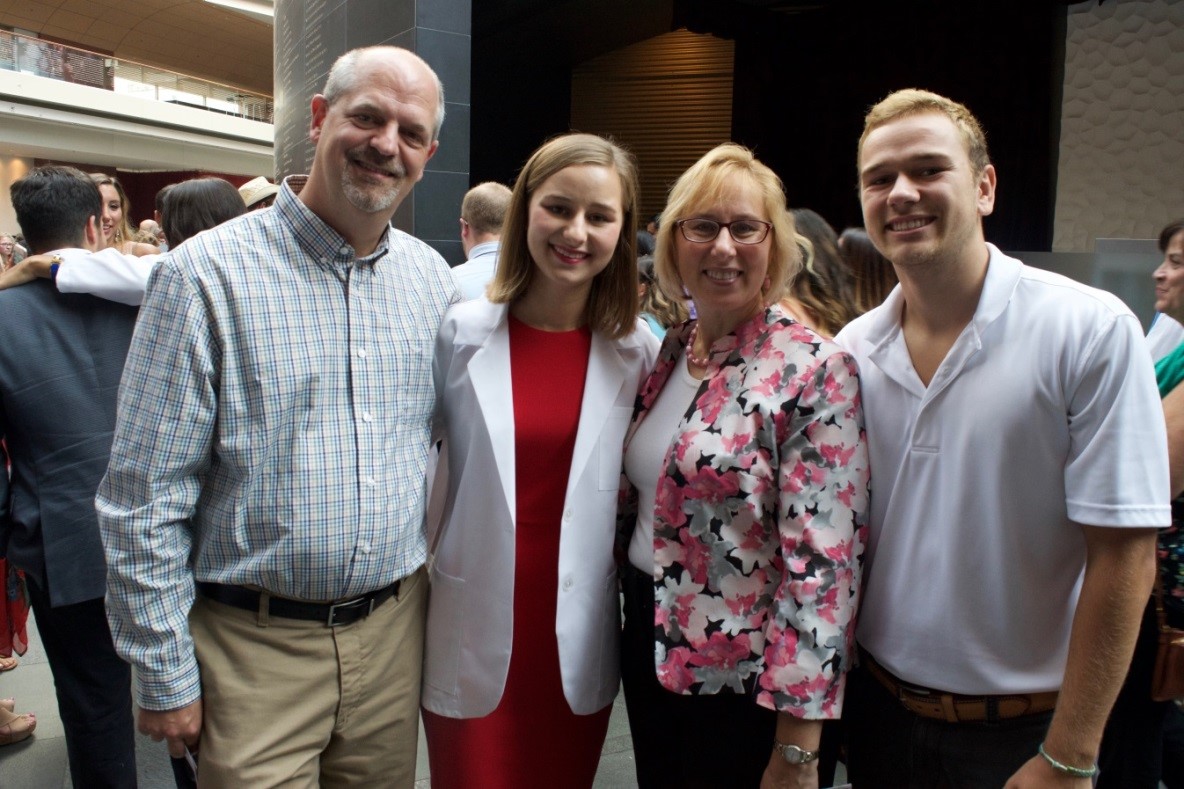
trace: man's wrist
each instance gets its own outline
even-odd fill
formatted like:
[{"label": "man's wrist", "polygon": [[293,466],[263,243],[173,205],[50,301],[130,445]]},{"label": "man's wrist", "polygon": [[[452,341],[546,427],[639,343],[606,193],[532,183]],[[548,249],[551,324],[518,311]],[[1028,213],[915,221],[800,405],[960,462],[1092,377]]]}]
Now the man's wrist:
[{"label": "man's wrist", "polygon": [[1038,753],[1053,769],[1060,773],[1076,778],[1091,778],[1095,776],[1099,773],[1099,769],[1096,763],[1091,763],[1090,767],[1081,767],[1065,763],[1050,755],[1045,749],[1044,742],[1038,746]]}]

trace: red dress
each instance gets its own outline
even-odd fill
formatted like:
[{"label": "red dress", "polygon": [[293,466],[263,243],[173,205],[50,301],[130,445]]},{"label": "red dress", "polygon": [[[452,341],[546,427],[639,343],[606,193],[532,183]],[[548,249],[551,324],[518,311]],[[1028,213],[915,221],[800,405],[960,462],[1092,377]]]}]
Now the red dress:
[{"label": "red dress", "polygon": [[423,711],[428,736],[432,788],[505,789],[529,786],[589,787],[593,784],[612,706],[588,716],[574,715],[563,693],[555,626],[560,524],[577,430],[591,341],[591,331],[545,332],[509,317],[511,374],[515,431],[516,535],[512,651],[504,694],[496,710],[483,718],[456,719]]}]

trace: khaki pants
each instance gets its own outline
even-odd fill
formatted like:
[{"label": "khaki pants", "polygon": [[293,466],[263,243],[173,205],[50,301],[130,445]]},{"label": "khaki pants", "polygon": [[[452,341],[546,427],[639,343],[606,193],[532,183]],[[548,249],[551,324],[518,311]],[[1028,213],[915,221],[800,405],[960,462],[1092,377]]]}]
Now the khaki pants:
[{"label": "khaki pants", "polygon": [[367,619],[333,629],[317,622],[269,617],[198,597],[189,618],[203,685],[204,720],[199,752],[199,782],[201,787],[368,787],[414,787],[427,581],[423,568],[404,579],[398,595],[377,608]]}]

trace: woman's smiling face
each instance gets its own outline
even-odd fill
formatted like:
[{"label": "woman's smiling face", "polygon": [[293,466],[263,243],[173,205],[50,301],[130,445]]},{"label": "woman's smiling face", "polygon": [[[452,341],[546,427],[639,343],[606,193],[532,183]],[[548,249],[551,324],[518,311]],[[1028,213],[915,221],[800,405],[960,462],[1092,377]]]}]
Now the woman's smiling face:
[{"label": "woman's smiling face", "polygon": [[1161,264],[1154,272],[1156,302],[1154,309],[1184,323],[1184,230],[1180,230],[1170,239]]}]

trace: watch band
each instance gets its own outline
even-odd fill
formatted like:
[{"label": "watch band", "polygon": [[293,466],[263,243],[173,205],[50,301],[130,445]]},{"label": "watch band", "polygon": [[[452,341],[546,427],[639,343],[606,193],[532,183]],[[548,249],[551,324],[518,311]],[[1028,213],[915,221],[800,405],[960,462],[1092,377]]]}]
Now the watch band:
[{"label": "watch band", "polygon": [[51,255],[50,276],[51,281],[56,285],[58,272],[63,261],[62,257],[59,255]]},{"label": "watch band", "polygon": [[810,751],[793,744],[787,744],[774,740],[774,748],[782,757],[787,763],[795,765],[806,764],[819,758],[820,752],[819,750]]}]

